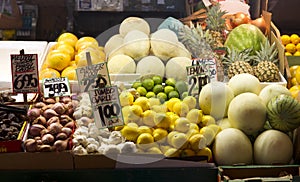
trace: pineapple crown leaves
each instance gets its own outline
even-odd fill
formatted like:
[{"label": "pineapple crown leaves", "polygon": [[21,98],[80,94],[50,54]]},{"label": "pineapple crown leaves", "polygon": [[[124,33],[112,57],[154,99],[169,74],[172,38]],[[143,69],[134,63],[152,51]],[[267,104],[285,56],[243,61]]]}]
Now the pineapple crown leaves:
[{"label": "pineapple crown leaves", "polygon": [[211,30],[217,31],[221,31],[225,29],[225,19],[222,17],[228,12],[226,11],[221,10],[220,4],[218,2],[217,4],[212,6],[209,9],[208,7],[206,23],[207,23],[207,28]]},{"label": "pineapple crown leaves", "polygon": [[204,32],[199,24],[196,25],[198,26],[191,25],[191,27],[190,27],[186,25],[181,28],[178,33],[178,37],[179,41],[183,43],[185,46],[190,52],[194,58],[211,58],[213,54],[213,50],[212,50],[208,41],[212,39],[207,37],[210,37],[209,32],[206,31]]},{"label": "pineapple crown leaves", "polygon": [[252,48],[247,48],[249,49],[245,49],[242,51],[238,51],[234,49],[227,49],[227,53],[226,56],[223,57],[223,61],[222,61],[224,65],[228,66],[232,63],[238,61],[242,61],[249,62],[253,59],[252,58],[251,54],[253,50]]},{"label": "pineapple crown leaves", "polygon": [[252,56],[254,61],[255,61],[255,65],[259,63],[259,62],[266,61],[273,62],[274,64],[278,64],[278,50],[274,41],[271,45],[269,41],[263,41],[265,42],[261,43],[261,49],[257,51],[255,51],[255,55]]}]

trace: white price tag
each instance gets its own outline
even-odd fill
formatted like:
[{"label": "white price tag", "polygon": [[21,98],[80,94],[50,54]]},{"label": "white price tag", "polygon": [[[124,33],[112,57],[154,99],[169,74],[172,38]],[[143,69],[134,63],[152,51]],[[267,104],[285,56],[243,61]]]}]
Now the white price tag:
[{"label": "white price tag", "polygon": [[11,62],[12,82],[13,92],[16,93],[37,93],[39,92],[39,88],[38,67],[38,58],[37,54],[25,54],[21,53],[23,54],[12,54],[11,57]]},{"label": "white price tag", "polygon": [[68,78],[62,77],[60,78],[47,78],[43,79],[43,90],[44,96],[45,98],[54,97],[69,96],[71,95],[70,86]]},{"label": "white price tag", "polygon": [[118,87],[116,86],[112,86],[110,87],[99,88],[97,89],[91,90],[90,89],[89,94],[94,112],[93,111],[94,115],[95,123],[98,128],[107,128],[115,126],[124,125],[123,117],[122,112],[122,108],[120,104],[119,98]]},{"label": "white price tag", "polygon": [[81,67],[76,69],[77,79],[78,79],[78,83],[80,87],[81,92],[87,92],[96,88],[102,88],[106,86],[110,85],[110,80],[106,62],[97,64],[91,65],[89,65],[85,67]]}]

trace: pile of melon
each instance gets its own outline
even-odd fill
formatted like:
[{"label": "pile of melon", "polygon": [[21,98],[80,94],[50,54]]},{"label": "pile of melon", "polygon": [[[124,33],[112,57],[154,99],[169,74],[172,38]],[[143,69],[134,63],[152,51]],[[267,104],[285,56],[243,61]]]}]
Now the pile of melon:
[{"label": "pile of melon", "polygon": [[228,83],[218,82],[212,82],[204,86],[199,95],[199,104],[204,114],[209,114],[215,117],[218,121],[217,123],[221,126],[222,130],[216,137],[213,146],[213,154],[215,162],[219,165],[254,164],[288,164],[292,161],[293,155],[293,149],[292,134],[294,130],[300,126],[300,102],[293,98],[288,90],[285,86],[274,83],[262,88],[261,84],[255,76],[246,73],[237,75],[231,78]]},{"label": "pile of melon", "polygon": [[186,80],[186,66],[191,66],[191,54],[179,40],[175,32],[169,29],[165,28],[158,29],[154,32],[150,32],[150,24],[145,20],[138,17],[128,17],[122,21],[119,27],[119,33],[109,38],[104,47],[105,52],[107,55],[107,59],[108,69],[110,74],[139,74],[142,76],[149,74],[154,74],[163,77],[174,78],[177,80]]}]

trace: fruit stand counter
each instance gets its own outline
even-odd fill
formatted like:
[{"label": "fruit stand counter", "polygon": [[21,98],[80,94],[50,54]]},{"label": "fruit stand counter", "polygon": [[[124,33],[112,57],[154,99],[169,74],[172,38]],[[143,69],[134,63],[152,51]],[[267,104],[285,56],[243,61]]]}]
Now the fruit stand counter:
[{"label": "fruit stand counter", "polygon": [[[9,154],[3,154],[0,161],[3,164],[7,164],[10,169],[8,170],[0,169],[1,181],[24,181],[28,182],[43,181],[54,181],[58,182],[63,181],[99,181],[101,178],[101,181],[148,181],[182,181],[187,180],[192,181],[203,181],[207,182],[214,181],[218,181],[218,170],[213,163],[207,163],[187,161],[168,159],[159,160],[155,162],[144,164],[131,164],[119,162],[116,162],[114,168],[93,168],[77,169],[69,168],[70,161],[67,153],[58,154],[52,153],[45,154],[38,153],[28,154],[20,153],[18,154],[11,154],[11,159],[4,160],[4,156]],[[19,157],[20,163],[15,163],[14,158],[19,155],[24,157]],[[19,167],[19,169],[12,169],[11,163],[15,165],[15,167]],[[138,163],[139,157],[135,157],[134,161]],[[29,169],[26,169],[24,165],[26,161]],[[57,168],[58,169],[52,168],[56,162]],[[47,160],[49,165],[48,170],[46,164]],[[127,159],[132,161],[132,157]],[[124,157],[120,160],[124,161]],[[37,169],[40,165],[41,169]],[[98,162],[96,158],[95,162]]]}]

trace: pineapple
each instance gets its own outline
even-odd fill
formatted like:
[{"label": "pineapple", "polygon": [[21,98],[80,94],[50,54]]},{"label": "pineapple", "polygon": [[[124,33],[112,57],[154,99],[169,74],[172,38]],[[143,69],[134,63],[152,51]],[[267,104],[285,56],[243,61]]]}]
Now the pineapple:
[{"label": "pineapple", "polygon": [[207,17],[206,21],[207,27],[206,27],[209,31],[213,38],[215,44],[211,45],[213,49],[215,49],[219,47],[223,47],[225,40],[224,32],[226,28],[225,23],[225,18],[222,16],[226,14],[226,11],[222,11],[218,2],[217,4],[210,7],[207,12]]},{"label": "pineapple", "polygon": [[229,50],[228,53],[227,57],[224,57],[223,63],[227,69],[227,75],[229,79],[236,75],[236,74],[247,73],[254,75],[254,71],[250,63],[251,59],[250,52],[251,54],[252,49],[245,49],[244,51],[240,52],[239,52],[235,50]]},{"label": "pineapple", "polygon": [[254,69],[254,75],[262,82],[276,82],[280,80],[280,78],[279,69],[277,65],[278,63],[278,51],[275,42],[271,45],[268,40],[263,43],[261,43],[261,48],[260,50],[255,52],[255,54],[253,58],[255,62]]}]

